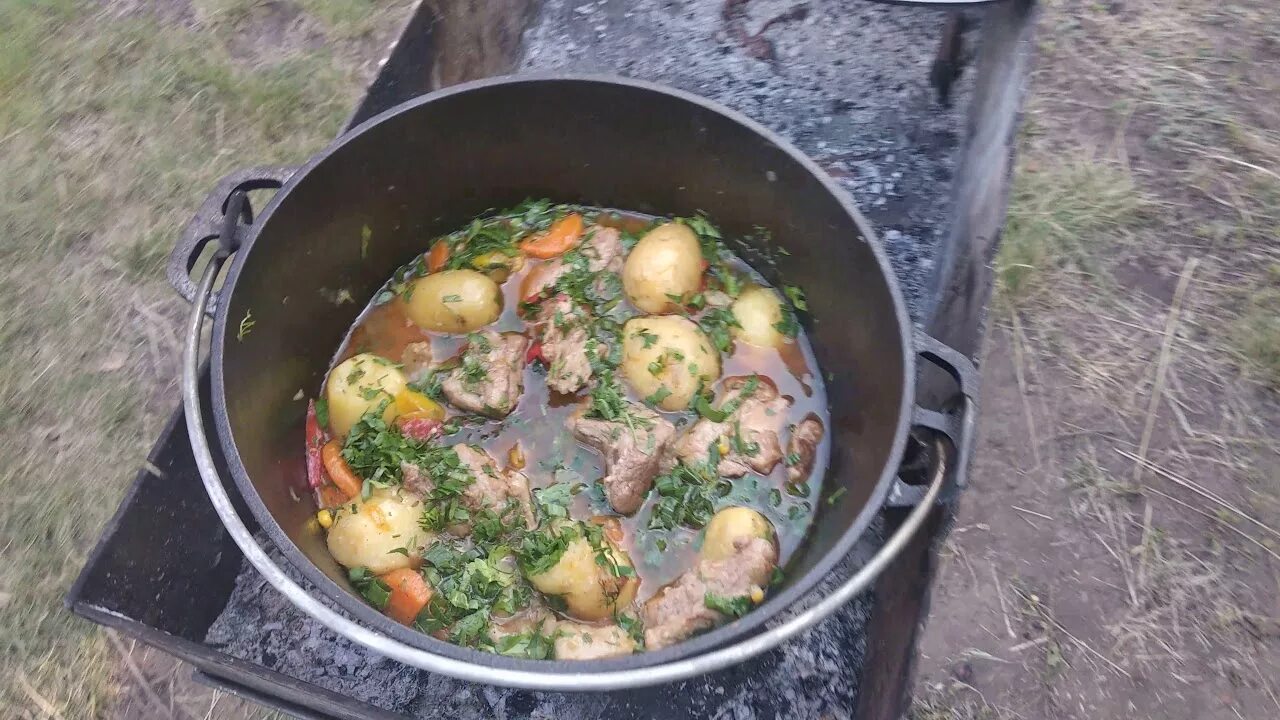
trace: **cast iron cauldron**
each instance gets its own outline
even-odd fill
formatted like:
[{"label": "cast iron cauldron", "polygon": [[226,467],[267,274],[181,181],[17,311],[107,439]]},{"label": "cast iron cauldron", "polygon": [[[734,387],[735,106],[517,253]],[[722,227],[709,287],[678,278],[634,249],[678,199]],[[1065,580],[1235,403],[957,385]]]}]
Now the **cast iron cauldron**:
[{"label": "cast iron cauldron", "polygon": [[[677,680],[740,662],[802,631],[866,587],[917,527],[948,477],[957,483],[967,461],[973,413],[967,394],[957,414],[932,413],[913,404],[917,353],[946,369],[965,391],[974,371],[964,357],[913,330],[883,251],[848,197],[802,153],[751,120],[696,96],[647,83],[600,77],[524,76],[468,83],[410,101],[361,124],[299,168],[252,169],[224,178],[190,226],[170,261],[170,277],[194,305],[184,361],[184,398],[193,449],[212,502],[247,558],[296,605],[343,635],[406,663],[466,680],[536,689],[605,690]],[[819,503],[809,536],[785,568],[786,580],[760,607],[725,626],[660,651],[588,663],[513,659],[460,647],[401,626],[366,605],[350,587],[313,523],[304,477],[302,396],[319,390],[332,354],[365,302],[395,269],[422,251],[430,240],[485,210],[543,196],[562,201],[664,214],[706,213],[733,238],[763,226],[786,251],[765,274],[805,288],[809,301],[808,332],[821,367],[830,374],[832,455],[825,484],[846,489],[833,504]],[[766,628],[764,622],[797,601],[842,559],[893,492],[911,426],[935,430],[938,448],[924,499],[878,556],[831,595],[785,622]],[[349,617],[342,616],[287,578],[258,545],[234,511],[209,451],[197,391],[200,328],[207,310],[215,315],[210,366],[216,433],[232,476],[261,529],[300,573]],[[256,222],[247,208],[245,190],[280,187]],[[196,287],[188,277],[202,247],[217,238],[220,248]],[[222,261],[233,254],[230,270],[215,298],[212,287]]]}]

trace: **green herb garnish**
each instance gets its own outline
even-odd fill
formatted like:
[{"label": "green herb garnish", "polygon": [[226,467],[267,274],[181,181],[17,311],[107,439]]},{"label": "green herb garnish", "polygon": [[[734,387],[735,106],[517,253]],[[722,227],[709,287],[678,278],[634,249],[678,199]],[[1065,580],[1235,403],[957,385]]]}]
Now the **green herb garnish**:
[{"label": "green herb garnish", "polygon": [[704,597],[704,605],[710,609],[735,618],[745,615],[751,608],[752,603],[747,595],[730,598],[723,597],[707,591]]},{"label": "green herb garnish", "polygon": [[364,567],[355,567],[348,570],[348,579],[364,599],[380,611],[386,608],[391,592],[390,586]]}]

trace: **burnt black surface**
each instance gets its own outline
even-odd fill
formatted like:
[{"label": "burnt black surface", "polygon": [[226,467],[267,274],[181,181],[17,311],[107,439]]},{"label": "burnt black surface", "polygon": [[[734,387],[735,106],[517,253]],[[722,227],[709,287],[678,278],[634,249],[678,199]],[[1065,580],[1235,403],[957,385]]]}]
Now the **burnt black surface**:
[{"label": "burnt black surface", "polygon": [[[182,411],[172,414],[163,434],[106,529],[103,541],[95,550],[69,594],[68,605],[73,601],[125,613],[129,618],[171,635],[199,641],[224,608],[242,564],[240,551],[227,534],[202,488],[187,439]],[[208,382],[202,383],[202,397],[208,406]]]},{"label": "burnt black surface", "polygon": [[849,717],[861,653],[855,645],[861,624],[846,614],[828,621],[820,631],[732,669],[690,681],[660,687],[621,692],[573,694],[519,691],[465,683],[419,671],[375,656],[304,617],[254,573],[246,572],[240,576],[229,610],[210,631],[208,645],[267,667],[286,669],[289,674],[378,707],[421,718],[553,718],[564,720],[725,717]]}]

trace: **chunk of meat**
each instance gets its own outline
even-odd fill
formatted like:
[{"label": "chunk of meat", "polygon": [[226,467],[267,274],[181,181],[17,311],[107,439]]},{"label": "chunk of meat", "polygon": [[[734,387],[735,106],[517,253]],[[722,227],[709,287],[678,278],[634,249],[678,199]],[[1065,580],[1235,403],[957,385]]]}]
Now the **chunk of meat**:
[{"label": "chunk of meat", "polygon": [[705,305],[709,308],[729,308],[734,303],[734,298],[725,292],[717,290],[709,290],[704,293]]},{"label": "chunk of meat", "polygon": [[629,655],[635,652],[636,646],[634,639],[616,624],[593,626],[570,622],[561,622],[557,627],[557,638],[554,644],[556,659],[591,660]]},{"label": "chunk of meat", "polygon": [[430,373],[435,367],[431,345],[430,341],[419,341],[410,343],[404,347],[401,359],[404,374],[409,382],[418,383],[426,380]]},{"label": "chunk of meat", "polygon": [[475,481],[462,493],[463,502],[469,509],[476,510],[484,508],[500,512],[505,508],[509,500],[516,501],[528,527],[534,527],[535,523],[528,478],[522,473],[513,469],[501,470],[494,459],[488,453],[468,445],[456,445],[455,449],[461,462],[471,471]]},{"label": "chunk of meat", "polygon": [[600,452],[605,461],[605,475],[602,480],[607,500],[615,511],[622,514],[633,514],[642,503],[656,476],[671,469],[674,465],[671,449],[675,434],[675,426],[644,405],[628,401],[627,407],[633,422],[627,423],[585,417],[585,411],[579,411],[569,417],[568,426],[575,438]]},{"label": "chunk of meat", "polygon": [[660,590],[644,604],[642,615],[645,626],[645,645],[650,651],[666,647],[717,625],[727,619],[723,613],[706,605],[708,594],[727,601],[747,596],[753,604],[763,599],[763,591],[778,560],[777,546],[768,540],[748,535],[733,539],[734,555],[720,560],[702,560],[671,583]]},{"label": "chunk of meat", "polygon": [[679,441],[675,452],[681,461],[691,464],[708,462],[712,445],[717,446],[720,458],[716,469],[721,476],[735,478],[752,471],[767,476],[783,457],[779,435],[791,404],[790,398],[779,395],[776,385],[764,375],[726,377],[722,384],[723,394],[716,409],[731,411],[721,423],[705,418],[699,419]]},{"label": "chunk of meat", "polygon": [[449,371],[441,386],[443,393],[450,403],[462,410],[497,418],[505,417],[516,407],[522,392],[524,359],[529,340],[518,332],[498,333],[491,330],[472,335],[457,367]]},{"label": "chunk of meat", "polygon": [[604,270],[615,272],[620,272],[624,262],[620,231],[615,228],[597,225],[587,231],[589,235],[582,245],[582,252],[589,260],[589,269],[593,272]]},{"label": "chunk of meat", "polygon": [[676,643],[699,632],[712,628],[724,618],[721,614],[705,606],[706,585],[695,568],[679,576],[675,581],[661,589],[644,604],[642,614],[645,626],[645,644],[647,650],[656,650]]},{"label": "chunk of meat", "polygon": [[788,464],[787,471],[787,482],[793,486],[806,481],[811,474],[815,460],[818,446],[823,438],[825,430],[822,422],[815,413],[809,413],[803,420],[792,428],[788,444],[787,453]]},{"label": "chunk of meat", "polygon": [[560,294],[542,303],[533,329],[541,344],[541,354],[548,364],[547,385],[558,393],[571,394],[586,386],[592,376],[592,368],[588,351],[590,336],[588,314],[564,294]]},{"label": "chunk of meat", "polygon": [[[500,470],[494,459],[484,451],[465,444],[453,446],[461,464],[471,473],[473,480],[461,494],[461,503],[468,509],[474,511],[485,509],[502,514],[510,502],[514,501],[527,526],[531,528],[536,526],[528,478],[522,473],[513,469]],[[433,480],[425,470],[414,464],[402,463],[401,467],[404,488],[424,497],[429,497],[435,486]],[[470,523],[459,523],[448,527],[450,533],[459,536],[469,535],[471,531]]]},{"label": "chunk of meat", "polygon": [[[624,259],[620,233],[617,229],[596,225],[586,231],[587,236],[581,245],[581,253],[588,259],[588,268],[592,273],[607,270],[611,272],[620,272]],[[527,299],[535,296],[539,297],[551,289],[560,278],[571,269],[572,265],[561,256],[533,268],[528,275],[521,288],[521,297]]]},{"label": "chunk of meat", "polygon": [[558,622],[554,615],[536,595],[531,599],[530,604],[518,610],[512,615],[506,616],[496,615],[492,616],[488,632],[490,640],[495,643],[508,636],[522,634],[535,630],[549,636],[554,633]]},{"label": "chunk of meat", "polygon": [[442,422],[431,418],[413,417],[406,420],[403,416],[397,419],[396,424],[402,434],[406,437],[419,442],[426,442],[440,435],[442,431]]}]

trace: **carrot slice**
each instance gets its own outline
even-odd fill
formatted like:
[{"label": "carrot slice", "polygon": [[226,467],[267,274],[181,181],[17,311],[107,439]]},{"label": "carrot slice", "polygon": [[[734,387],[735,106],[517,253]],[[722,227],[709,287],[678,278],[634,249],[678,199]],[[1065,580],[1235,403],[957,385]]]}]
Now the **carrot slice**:
[{"label": "carrot slice", "polygon": [[326,471],[330,479],[342,492],[346,493],[348,500],[360,494],[364,482],[354,473],[341,454],[341,444],[339,440],[334,439],[325,444],[321,451],[322,460]]},{"label": "carrot slice", "polygon": [[433,591],[420,574],[413,569],[401,568],[379,576],[391,589],[388,601],[383,613],[402,624],[411,625],[418,615],[431,599]]},{"label": "carrot slice", "polygon": [[427,259],[428,269],[432,273],[437,272],[444,268],[450,256],[450,249],[447,241],[443,237],[435,242],[430,249]]},{"label": "carrot slice", "polygon": [[522,242],[519,247],[525,254],[535,258],[546,259],[558,256],[574,247],[581,238],[584,227],[583,217],[577,213],[571,213],[556,221],[544,232]]}]

